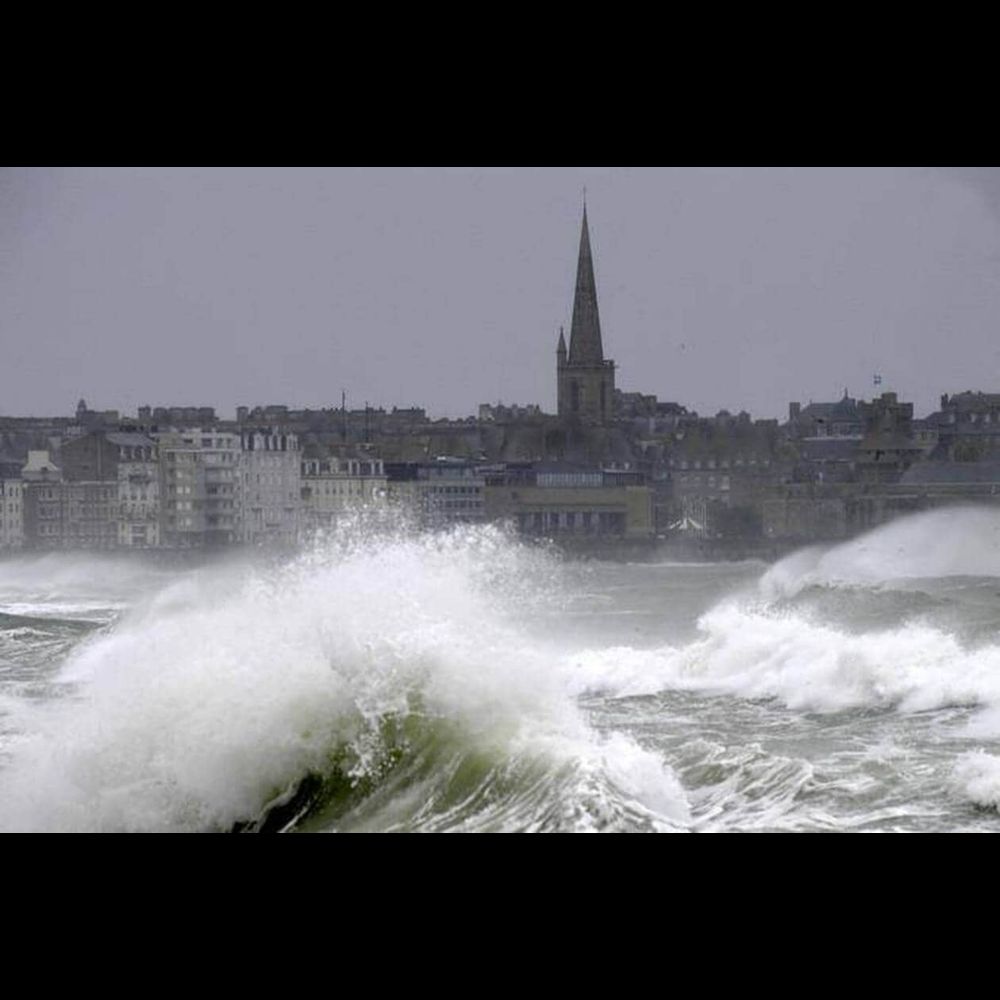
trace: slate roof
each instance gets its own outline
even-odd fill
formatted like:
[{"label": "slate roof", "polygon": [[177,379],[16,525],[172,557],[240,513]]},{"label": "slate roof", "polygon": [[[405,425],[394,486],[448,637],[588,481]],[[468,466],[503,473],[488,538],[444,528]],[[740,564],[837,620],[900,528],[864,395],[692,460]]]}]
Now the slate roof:
[{"label": "slate roof", "polygon": [[145,447],[151,447],[155,446],[155,442],[150,438],[142,433],[134,432],[113,432],[106,435],[107,441],[118,446]]}]

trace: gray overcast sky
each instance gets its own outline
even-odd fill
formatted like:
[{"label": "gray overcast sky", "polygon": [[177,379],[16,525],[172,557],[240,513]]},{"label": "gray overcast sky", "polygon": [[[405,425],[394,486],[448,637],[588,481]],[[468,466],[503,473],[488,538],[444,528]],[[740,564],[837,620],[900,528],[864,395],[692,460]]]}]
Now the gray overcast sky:
[{"label": "gray overcast sky", "polygon": [[747,408],[755,417],[785,416],[788,402],[871,395],[875,371],[922,415],[936,408],[940,392],[1000,389],[1000,170],[983,168],[353,169],[203,168],[41,169],[0,169],[0,414],[70,414],[81,395],[94,407],[133,413],[138,405],[203,404],[231,417],[237,404],[339,405],[342,386],[351,405],[424,405],[433,416],[471,414],[482,401],[536,402],[555,410],[555,350],[559,324],[569,325],[584,184],[587,197],[606,356],[617,361],[619,388],[649,392],[706,413]]}]

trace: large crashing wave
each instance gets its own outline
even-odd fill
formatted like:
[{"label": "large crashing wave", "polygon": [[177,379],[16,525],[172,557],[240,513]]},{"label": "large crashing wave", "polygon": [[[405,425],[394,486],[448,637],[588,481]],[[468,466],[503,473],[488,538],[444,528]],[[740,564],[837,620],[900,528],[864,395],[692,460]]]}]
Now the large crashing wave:
[{"label": "large crashing wave", "polygon": [[[539,638],[540,623],[568,627],[579,596],[559,559],[489,526],[427,535],[397,525],[350,523],[285,564],[234,563],[182,574],[127,577],[146,594],[114,626],[77,644],[60,672],[63,698],[8,700],[2,705],[17,734],[0,772],[0,829],[163,830],[295,829],[516,830],[675,829],[693,825],[684,793],[664,759],[617,731],[598,736],[578,698],[590,692],[613,698],[682,691],[771,700],[797,711],[894,710],[912,712],[975,705],[965,737],[991,742],[1000,730],[1000,644],[997,640],[1000,513],[964,508],[913,516],[839,546],[796,553],[700,616],[696,639],[650,648],[571,643],[555,629]],[[964,798],[990,808],[997,804],[997,759],[982,753],[960,757],[952,781]],[[84,586],[85,561],[54,562],[52,593],[96,586],[95,601],[115,598],[114,572]],[[972,609],[981,617],[974,641],[953,625]],[[40,570],[29,582],[40,594],[50,586]],[[957,608],[951,593],[978,601]]]},{"label": "large crashing wave", "polygon": [[558,598],[558,561],[541,550],[522,546],[499,528],[471,528],[424,535],[355,521],[285,565],[235,566],[186,575],[133,607],[111,632],[94,636],[75,649],[61,673],[68,697],[16,706],[16,738],[0,778],[0,828],[24,830],[212,830],[275,828],[267,816],[280,817],[277,828],[528,829],[675,828],[689,819],[683,792],[661,760],[622,735],[601,738],[588,726],[555,662],[553,650],[525,638],[517,619],[528,610]]}]

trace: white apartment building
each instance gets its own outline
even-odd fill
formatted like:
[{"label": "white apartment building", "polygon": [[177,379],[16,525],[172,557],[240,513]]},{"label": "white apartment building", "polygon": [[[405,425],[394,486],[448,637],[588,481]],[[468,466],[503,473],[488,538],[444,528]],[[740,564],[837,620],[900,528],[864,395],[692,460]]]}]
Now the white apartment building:
[{"label": "white apartment building", "polygon": [[150,548],[159,546],[160,530],[160,475],[156,441],[144,434],[129,432],[107,434],[107,441],[117,447],[117,500],[118,546],[126,548]]},{"label": "white apartment building", "polygon": [[329,527],[341,516],[360,507],[386,504],[387,482],[382,459],[364,456],[346,458],[330,457],[326,458],[309,458],[301,461],[301,491],[303,510],[303,525],[307,531]]},{"label": "white apartment building", "polygon": [[191,428],[155,434],[159,451],[160,481],[160,545],[171,548],[185,548],[233,544],[240,539],[240,438],[238,434],[210,429]]},{"label": "white apartment building", "polygon": [[239,486],[241,510],[239,537],[245,543],[259,545],[267,544],[290,545],[297,541],[301,527],[302,495],[299,441],[297,435],[285,432],[278,428],[244,429],[239,436],[240,456],[240,479]]},{"label": "white apartment building", "polygon": [[18,479],[0,479],[0,550],[20,549],[24,542],[23,501],[23,482]]}]

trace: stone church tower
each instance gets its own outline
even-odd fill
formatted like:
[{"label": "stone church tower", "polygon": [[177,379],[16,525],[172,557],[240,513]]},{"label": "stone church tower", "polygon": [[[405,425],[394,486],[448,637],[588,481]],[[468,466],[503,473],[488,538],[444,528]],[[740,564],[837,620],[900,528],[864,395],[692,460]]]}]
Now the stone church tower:
[{"label": "stone church tower", "polygon": [[613,360],[604,360],[592,256],[585,204],[584,207],[568,355],[564,335],[561,327],[557,351],[557,396],[559,417],[590,423],[604,423],[612,417],[615,383],[615,368]]}]

